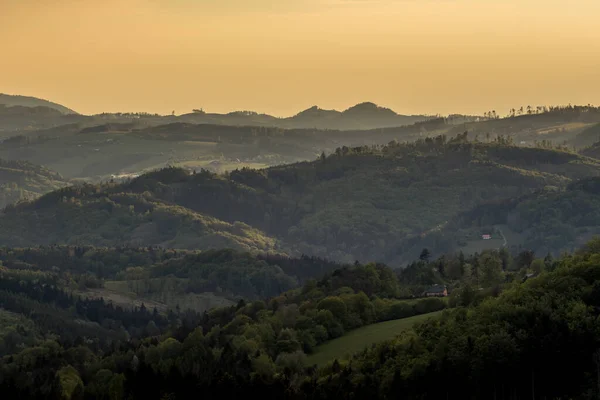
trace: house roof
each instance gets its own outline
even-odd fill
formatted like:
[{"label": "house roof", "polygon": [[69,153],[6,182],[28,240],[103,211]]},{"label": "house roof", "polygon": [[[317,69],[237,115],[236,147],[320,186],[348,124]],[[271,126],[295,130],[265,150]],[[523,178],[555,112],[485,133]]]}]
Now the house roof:
[{"label": "house roof", "polygon": [[525,275],[522,279],[523,283],[524,282],[530,278],[533,278],[537,276],[537,273],[529,273]]},{"label": "house roof", "polygon": [[441,285],[434,285],[426,290],[425,292],[428,293],[443,293],[446,288],[445,286]]}]

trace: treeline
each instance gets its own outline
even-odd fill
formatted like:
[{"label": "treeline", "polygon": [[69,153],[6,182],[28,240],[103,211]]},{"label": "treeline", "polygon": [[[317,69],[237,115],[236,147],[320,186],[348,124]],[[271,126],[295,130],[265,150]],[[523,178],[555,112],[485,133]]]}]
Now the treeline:
[{"label": "treeline", "polygon": [[84,290],[104,287],[105,281],[125,281],[133,291],[141,295],[150,294],[155,282],[163,283],[169,279],[179,280],[181,284],[180,290],[185,293],[200,293],[217,291],[237,299],[241,298],[252,299],[271,297],[295,288],[312,278],[322,276],[342,267],[341,264],[314,257],[304,256],[297,258],[266,254],[254,255],[227,249],[200,252],[149,247],[139,248],[125,247],[105,248],[89,246],[42,246],[33,248],[0,248],[0,262],[7,268],[32,273],[35,277],[39,272],[53,277],[52,283],[73,290]]},{"label": "treeline", "polygon": [[145,337],[151,334],[157,334],[166,329],[177,316],[171,311],[167,317],[158,313],[157,309],[149,310],[144,306],[128,309],[105,302],[103,298],[96,299],[84,298],[62,288],[56,274],[25,269],[8,268],[0,266],[0,311],[23,315],[34,324],[30,326],[22,324],[11,327],[3,327],[5,331],[0,339],[0,355],[18,353],[25,343],[30,343],[33,337],[36,344],[48,340],[56,341],[63,347],[67,349],[77,346],[84,346],[91,350],[100,352],[119,347],[119,343],[127,343],[133,338]]}]

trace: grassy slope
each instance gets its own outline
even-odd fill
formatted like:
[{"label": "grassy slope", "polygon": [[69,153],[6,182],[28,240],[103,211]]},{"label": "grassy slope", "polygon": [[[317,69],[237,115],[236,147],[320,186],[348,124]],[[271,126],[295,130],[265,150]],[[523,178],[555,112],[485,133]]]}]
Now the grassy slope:
[{"label": "grassy slope", "polygon": [[147,307],[155,307],[160,311],[164,311],[170,308],[173,309],[178,306],[184,310],[191,309],[200,313],[213,308],[234,305],[235,303],[223,296],[219,296],[213,293],[208,292],[202,293],[178,293],[168,290],[155,293],[140,295],[135,293],[136,281],[106,281],[104,289],[90,289],[83,294],[90,297],[98,298],[102,297],[106,300],[125,307],[141,306],[142,302]]},{"label": "grassy slope", "polygon": [[315,364],[321,366],[335,359],[341,359],[349,355],[359,352],[376,343],[391,339],[398,335],[403,331],[411,329],[414,324],[439,315],[442,311],[432,313],[374,324],[354,330],[339,338],[335,339],[317,347],[314,351],[308,358],[308,363],[312,365]]}]

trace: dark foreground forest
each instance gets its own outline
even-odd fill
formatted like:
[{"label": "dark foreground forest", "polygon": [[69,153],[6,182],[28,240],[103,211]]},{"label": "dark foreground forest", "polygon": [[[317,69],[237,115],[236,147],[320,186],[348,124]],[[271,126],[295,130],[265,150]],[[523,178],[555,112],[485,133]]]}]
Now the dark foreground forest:
[{"label": "dark foreground forest", "polygon": [[[53,399],[167,399],[248,397],[304,399],[356,398],[387,399],[595,399],[600,395],[598,373],[600,369],[600,241],[594,240],[578,251],[558,258],[536,259],[527,251],[513,257],[506,252],[487,252],[476,257],[454,256],[430,260],[426,249],[419,260],[397,273],[380,264],[340,266],[317,280],[309,280],[299,288],[262,300],[248,301],[202,313],[179,310],[164,313],[146,308],[124,309],[103,301],[78,297],[64,287],[67,274],[51,267],[32,267],[36,253],[7,249],[1,255],[6,265],[0,272],[0,303],[3,308],[29,317],[16,323],[12,334],[3,338],[4,354],[0,368],[0,390],[4,398]],[[305,361],[316,344],[338,337],[360,325],[448,308],[391,340],[370,347],[348,359],[331,361],[321,369]],[[404,300],[421,282],[443,282],[453,289],[448,302],[441,299]],[[82,274],[72,266],[73,277]],[[11,341],[21,343],[9,349]]]}]

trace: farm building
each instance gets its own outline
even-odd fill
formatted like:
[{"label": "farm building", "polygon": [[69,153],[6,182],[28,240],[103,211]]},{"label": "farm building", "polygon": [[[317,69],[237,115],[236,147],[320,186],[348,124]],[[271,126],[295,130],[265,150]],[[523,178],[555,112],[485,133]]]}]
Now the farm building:
[{"label": "farm building", "polygon": [[522,282],[524,282],[529,279],[533,278],[537,276],[537,273],[530,273],[526,274],[522,279]]},{"label": "farm building", "polygon": [[447,287],[443,285],[434,285],[426,290],[423,294],[423,296],[430,297],[444,297],[448,296],[448,294]]}]

